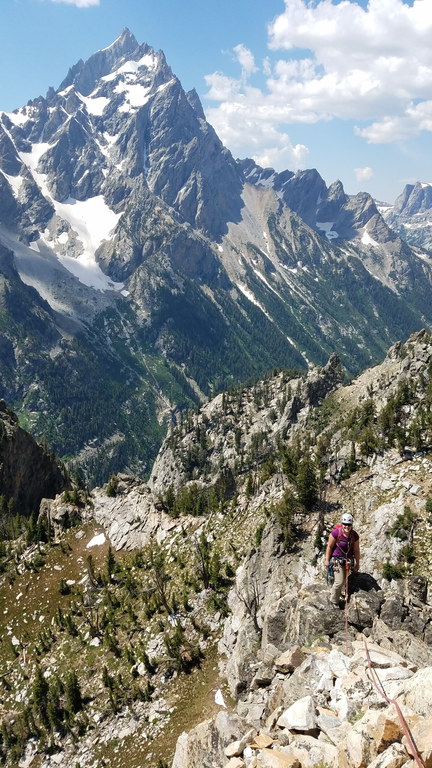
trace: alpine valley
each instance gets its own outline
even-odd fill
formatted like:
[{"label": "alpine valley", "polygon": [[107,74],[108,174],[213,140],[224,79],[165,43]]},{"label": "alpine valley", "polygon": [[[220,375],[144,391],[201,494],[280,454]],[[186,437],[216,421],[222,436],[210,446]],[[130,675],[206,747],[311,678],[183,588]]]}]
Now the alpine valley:
[{"label": "alpine valley", "polygon": [[276,368],[307,369],[310,364],[324,365],[334,352],[350,376],[383,358],[388,347],[432,322],[431,187],[422,183],[406,189],[394,206],[377,204],[366,192],[349,197],[338,180],[328,188],[316,170],[276,172],[258,167],[252,160],[235,160],[207,122],[196,91],[186,93],[161,53],[137,41],[127,28],[111,46],[72,66],[59,88],[11,113],[0,112],[0,395],[18,414],[21,424],[82,472],[91,484],[103,483],[112,472],[125,470],[146,478],[169,423],[178,411],[197,406],[215,393]]}]

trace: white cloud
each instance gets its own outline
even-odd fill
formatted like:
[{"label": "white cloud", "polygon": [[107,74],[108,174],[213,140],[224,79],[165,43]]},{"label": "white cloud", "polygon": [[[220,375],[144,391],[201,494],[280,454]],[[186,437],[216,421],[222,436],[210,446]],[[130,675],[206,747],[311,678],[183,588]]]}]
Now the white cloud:
[{"label": "white cloud", "polygon": [[365,167],[359,168],[355,168],[354,170],[356,178],[359,181],[367,181],[373,178],[374,176],[374,172],[372,168],[367,166]]},{"label": "white cloud", "polygon": [[406,108],[404,113],[400,115],[386,116],[379,120],[374,122],[365,128],[355,128],[355,133],[359,136],[366,139],[370,143],[387,143],[397,141],[401,141],[417,135],[422,131],[432,131],[432,100],[420,102],[416,105],[410,103]]},{"label": "white cloud", "polygon": [[287,126],[300,123],[314,123],[335,118],[362,124],[354,130],[357,135],[372,143],[396,142],[432,129],[432,0],[370,0],[365,8],[355,0],[285,0],[285,10],[268,26],[269,44],[272,55],[264,60],[260,74],[265,83],[260,88],[252,87],[252,79],[258,70],[252,52],[243,45],[236,46],[234,54],[241,67],[241,75],[236,78],[214,73],[205,77],[210,89],[206,97],[218,103],[206,112],[224,142],[234,151],[242,138],[242,145],[250,148],[249,154],[268,156],[270,143],[266,136],[276,141],[273,152],[276,156],[290,154],[302,163],[307,155],[306,147],[293,148],[286,134]]},{"label": "white cloud", "polygon": [[100,6],[100,0],[50,0],[50,2],[57,3],[61,3],[65,4],[74,5],[79,8],[82,8],[94,6]]},{"label": "white cloud", "polygon": [[[288,167],[296,169],[305,167],[308,150],[303,144],[292,144],[287,133],[278,129],[278,122],[275,118],[276,110],[264,99],[261,90],[249,87],[242,90],[236,87],[236,82],[217,74],[206,77],[207,82],[210,86],[209,95],[220,94],[229,94],[233,97],[222,100],[218,107],[206,109],[206,116],[224,143],[236,157],[248,155],[261,165],[283,169]],[[282,116],[285,110],[281,104],[280,113]]]},{"label": "white cloud", "polygon": [[[311,52],[309,59],[301,59],[302,70],[286,70],[286,60],[279,64],[277,86],[292,90],[294,84],[302,84],[312,112],[319,120],[324,111],[335,117],[377,121],[377,127],[368,134],[369,141],[391,141],[399,139],[401,131],[400,118],[410,116],[404,122],[402,133],[412,135],[422,122],[421,130],[429,130],[427,121],[421,121],[421,109],[414,116],[410,107],[413,100],[424,101],[432,98],[432,49],[429,42],[432,31],[432,12],[430,0],[414,0],[411,5],[401,0],[370,0],[365,9],[353,0],[346,0],[336,5],[330,0],[321,0],[313,5],[302,0],[285,0],[285,10],[269,27],[270,48],[288,50],[305,49]],[[393,138],[392,125],[396,128]]]},{"label": "white cloud", "polygon": [[246,79],[252,74],[257,71],[257,67],[255,66],[255,62],[254,57],[250,50],[246,48],[243,44],[238,44],[240,45],[235,46],[233,50],[237,60],[241,66],[243,75]]}]

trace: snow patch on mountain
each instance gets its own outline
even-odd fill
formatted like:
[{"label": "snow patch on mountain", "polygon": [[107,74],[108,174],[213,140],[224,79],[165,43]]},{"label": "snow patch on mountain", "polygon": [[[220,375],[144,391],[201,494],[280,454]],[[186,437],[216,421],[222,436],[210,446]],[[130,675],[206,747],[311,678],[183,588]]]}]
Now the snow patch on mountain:
[{"label": "snow patch on mountain", "polygon": [[272,317],[269,314],[265,308],[256,298],[252,291],[248,287],[241,283],[237,283],[236,285],[246,298],[259,308],[271,322],[274,322]]},{"label": "snow patch on mountain", "polygon": [[[71,197],[64,202],[59,202],[52,197],[46,184],[46,175],[36,171],[40,159],[50,146],[50,144],[41,142],[33,145],[30,153],[20,153],[21,160],[30,168],[35,180],[45,197],[51,201],[58,216],[67,223],[81,242],[83,250],[79,256],[71,256],[60,253],[56,254],[60,262],[85,285],[102,290],[120,290],[124,288],[124,283],[115,283],[106,275],[102,271],[95,259],[95,252],[104,240],[110,239],[121,215],[113,212],[105,202],[102,194],[81,202]],[[56,244],[66,245],[67,240],[67,233],[62,232],[58,238],[53,238],[50,232],[47,228],[39,237],[47,246],[55,248]]]},{"label": "snow patch on mountain", "polygon": [[324,232],[325,236],[328,240],[332,240],[339,237],[339,234],[333,230],[334,222],[320,222],[316,221],[316,227]]},{"label": "snow patch on mountain", "polygon": [[147,88],[139,84],[128,83],[123,81],[118,84],[114,89],[114,93],[125,93],[126,95],[125,102],[119,107],[119,111],[124,112],[129,112],[131,107],[137,108],[143,106],[149,100],[152,88],[147,87]]},{"label": "snow patch on mountain", "polygon": [[22,176],[13,176],[8,174],[3,171],[1,172],[8,182],[12,189],[15,198],[18,199],[21,187],[24,180]]},{"label": "snow patch on mountain", "polygon": [[364,231],[361,238],[361,242],[365,245],[379,246],[379,243],[371,237],[367,230],[364,230]]},{"label": "snow patch on mountain", "polygon": [[6,116],[13,124],[17,126],[21,126],[25,124],[30,118],[26,113],[25,108],[19,110],[15,112],[1,112],[0,114]]},{"label": "snow patch on mountain", "polygon": [[[102,196],[98,196],[84,201],[79,201],[69,198],[64,204],[53,200],[57,215],[70,224],[71,229],[76,233],[83,246],[83,253],[76,257],[61,254],[57,254],[59,261],[85,285],[102,290],[120,290],[124,288],[124,283],[116,283],[103,273],[95,259],[95,252],[102,242],[111,238],[112,233],[121,215],[113,212],[106,204]],[[48,230],[44,231],[42,238],[48,245],[52,245],[53,239]],[[65,244],[67,233],[62,233],[56,241]]]},{"label": "snow patch on mountain", "polygon": [[86,97],[81,94],[78,94],[79,97],[85,105],[87,109],[88,113],[97,116],[101,116],[105,108],[110,101],[110,99],[102,96],[98,97],[90,95],[89,97]]},{"label": "snow patch on mountain", "polygon": [[48,142],[40,142],[32,145],[31,152],[18,152],[19,156],[23,163],[28,167],[32,174],[36,183],[37,183],[41,190],[43,195],[51,200],[51,198],[45,179],[45,174],[42,174],[37,171],[37,167],[40,159],[51,146]]},{"label": "snow patch on mountain", "polygon": [[284,301],[282,297],[279,293],[269,282],[259,270],[254,268],[254,270],[253,270],[256,275],[268,288],[270,290],[282,301]]}]

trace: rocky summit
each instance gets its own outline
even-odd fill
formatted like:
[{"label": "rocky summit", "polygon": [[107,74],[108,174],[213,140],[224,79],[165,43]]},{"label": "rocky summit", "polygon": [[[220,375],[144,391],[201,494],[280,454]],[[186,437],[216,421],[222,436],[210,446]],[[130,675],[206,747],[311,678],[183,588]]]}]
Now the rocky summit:
[{"label": "rocky summit", "polygon": [[[260,168],[253,160],[235,160],[207,121],[196,91],[185,92],[162,53],[139,41],[126,28],[113,44],[71,67],[59,87],[10,113],[0,111],[0,395],[15,408],[24,424],[94,485],[106,482],[112,472],[127,471],[146,479],[169,422],[175,421],[177,413],[198,405],[225,388],[259,377],[276,367],[307,370],[309,364],[323,366],[334,352],[351,376],[381,359],[390,345],[432,322],[432,261],[422,242],[412,243],[365,191],[349,197],[338,180],[327,187],[316,168],[295,172]],[[423,187],[422,212],[428,206]]]},{"label": "rocky summit", "polygon": [[420,181],[414,184],[408,184],[392,206],[382,206],[381,212],[388,224],[404,238],[408,243],[419,246],[430,251],[432,242],[432,184]]},{"label": "rocky summit", "polygon": [[[145,765],[174,768],[311,768],[330,764],[345,768],[429,766],[432,752],[432,596],[431,592],[432,468],[432,336],[424,330],[391,347],[383,361],[346,383],[337,357],[307,372],[277,371],[250,385],[231,388],[170,428],[147,483],[126,473],[112,475],[108,484],[90,491],[65,476],[56,497],[32,500],[29,516],[8,513],[10,498],[2,497],[0,564],[1,624],[0,647],[1,720],[0,755],[7,768],[99,767],[139,768]],[[341,604],[331,606],[324,557],[328,534],[344,512],[351,512],[360,540],[360,570],[349,576]],[[3,446],[16,440],[16,419],[5,410]]]}]

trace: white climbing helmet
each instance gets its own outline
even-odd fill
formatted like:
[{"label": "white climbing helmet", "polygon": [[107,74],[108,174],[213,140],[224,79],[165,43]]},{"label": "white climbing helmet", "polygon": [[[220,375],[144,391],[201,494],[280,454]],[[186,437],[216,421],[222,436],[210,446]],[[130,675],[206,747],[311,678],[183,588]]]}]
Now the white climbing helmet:
[{"label": "white climbing helmet", "polygon": [[341,523],[343,524],[347,524],[352,525],[353,523],[353,516],[349,513],[344,513],[341,518]]}]

